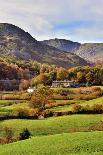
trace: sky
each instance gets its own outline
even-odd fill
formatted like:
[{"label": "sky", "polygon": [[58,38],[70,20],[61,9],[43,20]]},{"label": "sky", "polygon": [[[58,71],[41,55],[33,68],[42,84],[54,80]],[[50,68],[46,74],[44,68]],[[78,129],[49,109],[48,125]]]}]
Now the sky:
[{"label": "sky", "polygon": [[23,29],[31,34],[32,36],[38,40],[44,40],[52,38],[68,39],[69,40],[81,42],[103,42],[103,0],[0,0],[0,23],[10,23],[15,25]]}]

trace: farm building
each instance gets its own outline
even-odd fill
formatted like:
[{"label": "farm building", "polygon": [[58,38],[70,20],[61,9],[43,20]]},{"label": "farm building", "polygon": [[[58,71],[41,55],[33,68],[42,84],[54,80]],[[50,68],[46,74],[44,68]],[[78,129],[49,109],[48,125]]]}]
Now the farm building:
[{"label": "farm building", "polygon": [[59,86],[68,87],[72,87],[70,86],[74,87],[73,86],[75,87],[77,84],[73,81],[53,81],[52,83],[52,87],[61,87]]}]

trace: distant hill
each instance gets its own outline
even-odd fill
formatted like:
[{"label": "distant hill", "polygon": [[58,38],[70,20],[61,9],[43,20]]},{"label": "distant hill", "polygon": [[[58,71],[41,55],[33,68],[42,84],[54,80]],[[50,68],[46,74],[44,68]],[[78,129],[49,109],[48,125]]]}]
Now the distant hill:
[{"label": "distant hill", "polygon": [[3,23],[1,23],[0,26],[0,57],[9,57],[10,59],[15,58],[15,60],[19,60],[17,59],[24,60],[35,60],[39,62],[44,63],[53,64],[58,66],[67,67],[82,66],[87,65],[87,62],[82,58],[81,58],[75,54],[66,52],[51,46],[49,46],[43,43],[38,41],[35,39],[28,33],[18,27],[11,24]]},{"label": "distant hill", "polygon": [[73,42],[69,40],[61,39],[51,39],[49,40],[44,40],[43,42],[44,44],[52,46],[58,48],[58,49],[73,53],[74,53],[79,56],[88,61],[91,61],[92,63],[103,62],[103,43],[89,43],[81,44],[77,42]]},{"label": "distant hill", "polygon": [[54,38],[56,39],[44,40],[43,43],[48,45],[51,46],[52,46],[61,50],[65,51],[72,52],[78,49],[80,49],[78,48],[82,45],[80,43],[71,41],[69,40],[64,39],[60,39]]},{"label": "distant hill", "polygon": [[102,64],[103,60],[103,43],[85,43],[84,45],[83,43],[77,51],[76,49],[74,53],[80,56],[86,60],[88,60],[95,63],[100,63],[101,62]]}]

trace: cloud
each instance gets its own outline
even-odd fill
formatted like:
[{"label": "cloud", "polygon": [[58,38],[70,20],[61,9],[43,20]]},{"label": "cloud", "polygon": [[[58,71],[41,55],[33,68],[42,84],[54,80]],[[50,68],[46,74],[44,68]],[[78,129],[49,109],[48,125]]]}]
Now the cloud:
[{"label": "cloud", "polygon": [[5,0],[0,0],[0,22],[6,22],[14,24],[22,28],[30,33],[39,40],[57,37],[62,38],[60,37],[65,37],[65,38],[84,42],[86,40],[92,41],[94,40],[103,41],[102,35],[103,33],[103,4],[103,0],[71,0],[62,0],[64,1],[56,0],[11,0],[3,1]]}]

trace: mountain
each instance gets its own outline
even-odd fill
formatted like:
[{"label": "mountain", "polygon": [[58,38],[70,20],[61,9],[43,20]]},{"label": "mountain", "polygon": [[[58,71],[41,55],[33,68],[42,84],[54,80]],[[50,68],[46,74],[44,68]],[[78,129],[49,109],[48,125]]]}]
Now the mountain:
[{"label": "mountain", "polygon": [[71,41],[69,40],[63,39],[59,39],[55,38],[55,39],[46,40],[42,41],[43,43],[47,45],[52,46],[61,50],[65,51],[72,52],[78,49],[80,49],[78,48],[82,45],[80,43]]},{"label": "mountain", "polygon": [[86,61],[75,54],[63,51],[54,47],[50,46],[38,41],[32,37],[29,33],[14,25],[6,23],[1,23],[0,26],[0,57],[7,57],[11,59],[14,58],[15,58],[15,60],[21,59],[19,60],[35,60],[42,63],[54,64],[55,65],[65,67],[70,67],[87,65],[88,64]]},{"label": "mountain", "polygon": [[86,60],[90,61],[94,63],[100,63],[101,62],[102,64],[103,60],[103,43],[84,43],[86,44],[82,44],[79,49],[75,50],[75,52],[74,53],[78,55],[79,56],[80,56]]},{"label": "mountain", "polygon": [[58,48],[58,49],[73,53],[74,53],[79,56],[86,60],[87,61],[92,62],[90,63],[94,63],[103,62],[103,43],[89,43],[81,44],[77,42],[73,42],[69,40],[61,39],[51,39],[49,40],[44,40],[43,42],[44,44],[52,46]]}]

